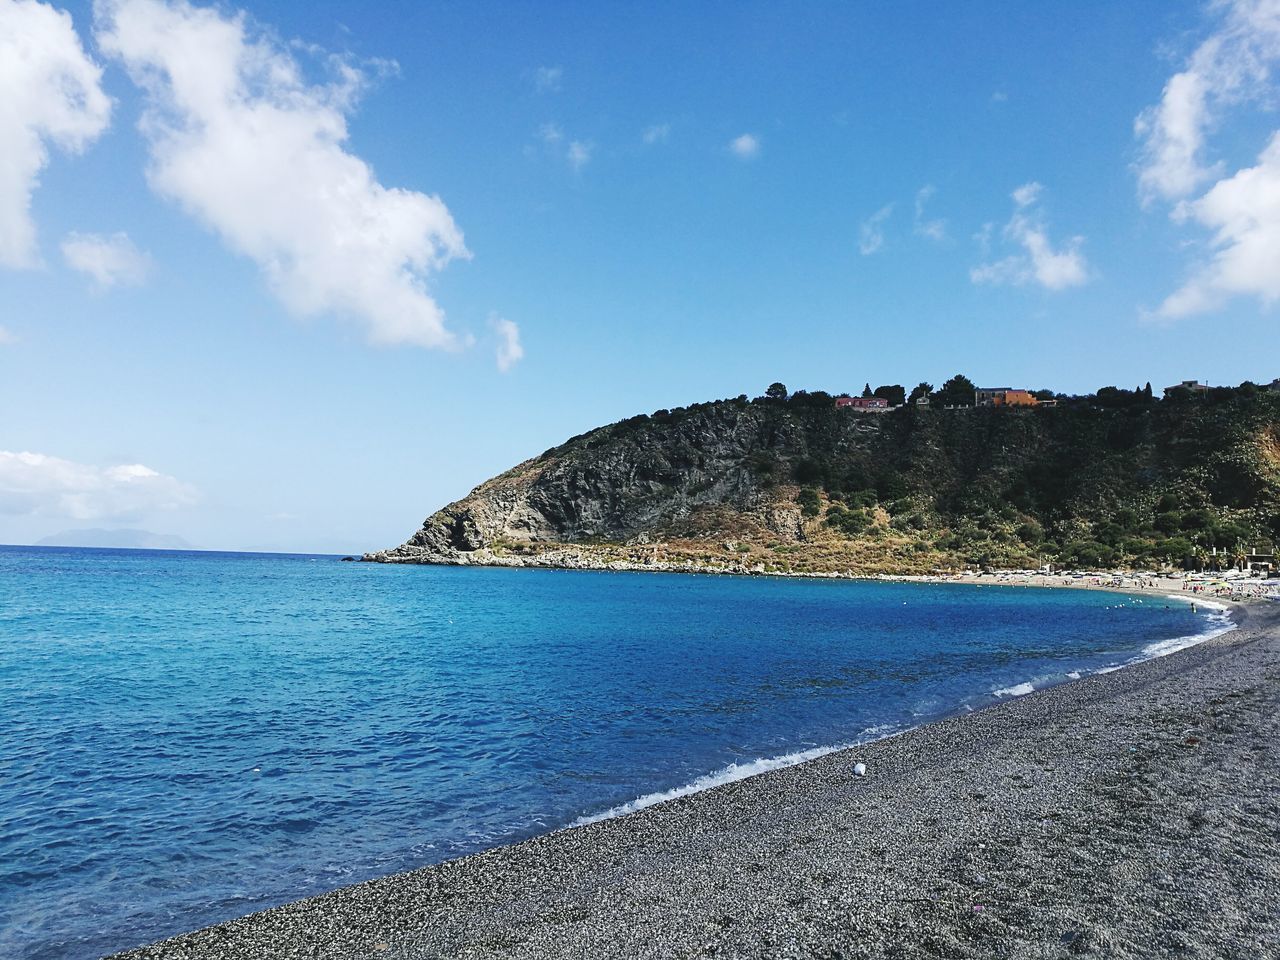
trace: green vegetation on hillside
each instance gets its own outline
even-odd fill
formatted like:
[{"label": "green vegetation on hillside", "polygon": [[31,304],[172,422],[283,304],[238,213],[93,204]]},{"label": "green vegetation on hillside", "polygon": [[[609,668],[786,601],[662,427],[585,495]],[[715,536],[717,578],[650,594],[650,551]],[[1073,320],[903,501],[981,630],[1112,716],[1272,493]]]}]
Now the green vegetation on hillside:
[{"label": "green vegetation on hillside", "polygon": [[[744,473],[743,482],[797,508],[805,526],[800,538],[837,556],[844,540],[868,549],[879,542],[886,557],[918,555],[959,565],[1027,566],[1050,562],[1078,567],[1230,566],[1241,552],[1280,539],[1280,393],[1246,384],[1196,394],[1178,387],[1156,400],[1149,385],[1132,391],[1108,387],[1083,398],[1051,394],[1057,406],[1020,410],[966,407],[973,402],[973,383],[957,375],[936,391],[924,383],[911,392],[935,398],[931,407],[906,406],[887,414],[861,414],[835,408],[833,396],[822,391],[789,393],[781,383],[753,401],[742,397],[635,417],[584,435],[551,452],[586,470],[593,451],[641,457],[640,470],[657,463],[650,497],[694,497],[714,484],[716,476],[702,477],[696,490],[687,477],[698,470]],[[700,461],[699,444],[713,446],[722,435],[742,436],[751,431],[738,461],[714,467]],[[665,537],[697,538],[699,526],[691,522],[666,526]],[[873,391],[901,403],[905,390],[894,386]]]}]

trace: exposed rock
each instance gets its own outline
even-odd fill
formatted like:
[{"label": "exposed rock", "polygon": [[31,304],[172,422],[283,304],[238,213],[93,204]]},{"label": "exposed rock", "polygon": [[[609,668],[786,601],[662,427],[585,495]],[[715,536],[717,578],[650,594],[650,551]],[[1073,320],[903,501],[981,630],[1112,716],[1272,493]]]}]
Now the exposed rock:
[{"label": "exposed rock", "polygon": [[485,483],[433,515],[401,546],[364,555],[375,562],[770,572],[904,573],[963,567],[1028,567],[1052,559],[1086,568],[1128,557],[1151,566],[1183,560],[1182,545],[1205,543],[1280,536],[1280,475],[1272,455],[1280,428],[1280,395],[1239,395],[1215,403],[1160,403],[1105,410],[1084,397],[1057,408],[1026,411],[987,409],[934,410],[909,407],[876,416],[835,409],[826,395],[795,396],[790,402],[729,400],[633,418],[581,435]]}]

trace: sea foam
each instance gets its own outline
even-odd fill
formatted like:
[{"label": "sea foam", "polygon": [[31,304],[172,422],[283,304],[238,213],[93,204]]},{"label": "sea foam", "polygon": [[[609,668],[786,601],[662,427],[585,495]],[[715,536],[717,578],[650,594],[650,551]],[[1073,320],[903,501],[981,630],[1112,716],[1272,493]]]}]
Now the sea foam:
[{"label": "sea foam", "polygon": [[1196,634],[1158,641],[1144,647],[1142,660],[1164,656],[1225,634],[1237,628],[1237,624],[1231,619],[1228,606],[1220,602],[1179,595],[1168,595],[1173,599],[1192,604],[1210,611],[1206,618],[1206,629]]},{"label": "sea foam", "polygon": [[761,758],[741,763],[732,763],[718,770],[700,776],[688,783],[668,790],[653,792],[595,814],[585,815],[572,822],[569,827],[577,827],[630,814],[667,801],[691,795],[772,771],[801,764],[829,754],[901,733],[911,728],[884,724],[867,729],[862,737],[850,742],[812,748],[769,758]]}]

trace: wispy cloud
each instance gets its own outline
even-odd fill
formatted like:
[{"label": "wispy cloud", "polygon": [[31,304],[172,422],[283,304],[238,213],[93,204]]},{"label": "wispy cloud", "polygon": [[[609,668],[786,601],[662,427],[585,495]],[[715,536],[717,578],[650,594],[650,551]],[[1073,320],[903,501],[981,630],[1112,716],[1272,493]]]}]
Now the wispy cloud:
[{"label": "wispy cloud", "polygon": [[519,326],[514,322],[495,315],[490,321],[497,338],[497,343],[495,351],[496,363],[499,370],[504,373],[513,368],[524,356],[524,349],[521,342]]},{"label": "wispy cloud", "polygon": [[7,328],[1,325],[0,326],[0,346],[4,346],[13,344],[17,342],[17,337]]},{"label": "wispy cloud", "polygon": [[885,242],[884,231],[884,226],[893,213],[894,204],[890,203],[881,208],[869,217],[862,221],[859,230],[859,252],[865,256],[873,254],[881,250]]},{"label": "wispy cloud", "polygon": [[153,512],[172,509],[194,503],[198,495],[192,486],[141,464],[126,464],[104,467],[80,463],[39,453],[0,451],[0,515],[45,515],[77,520],[116,519],[136,519]]},{"label": "wispy cloud", "polygon": [[571,167],[576,171],[580,171],[593,157],[594,145],[588,142],[573,140],[569,145],[566,154],[567,159]]},{"label": "wispy cloud", "polygon": [[41,170],[47,165],[50,143],[72,153],[82,150],[108,127],[112,103],[101,88],[101,69],[86,55],[67,12],[34,0],[0,0],[0,89],[4,103],[0,107],[0,267],[33,268],[41,263],[30,206]]},{"label": "wispy cloud", "polygon": [[68,266],[89,276],[98,290],[105,290],[115,286],[135,286],[144,283],[152,265],[150,256],[139,250],[125,233],[119,232],[109,237],[73,232],[62,241],[61,250]]},{"label": "wispy cloud", "polygon": [[540,93],[560,92],[563,78],[563,69],[559,66],[539,66],[534,73],[534,79],[535,89]]},{"label": "wispy cloud", "polygon": [[[970,271],[971,280],[976,284],[1023,284],[1034,282],[1048,290],[1057,291],[1086,283],[1089,277],[1088,264],[1082,252],[1084,237],[1071,237],[1064,246],[1056,248],[1049,238],[1048,230],[1038,204],[1044,189],[1040,183],[1032,182],[1013,190],[1014,213],[1002,230],[1002,238],[1007,244],[1021,248],[1020,252],[1012,254],[1000,260],[981,264]],[[985,228],[978,238],[985,251],[990,247],[992,230]]]},{"label": "wispy cloud", "polygon": [[[1162,301],[1155,315],[1169,320],[1219,309],[1232,296],[1254,296],[1267,306],[1280,301],[1280,131],[1273,131],[1254,164],[1227,174],[1223,162],[1210,160],[1210,134],[1220,128],[1233,107],[1250,102],[1274,104],[1278,91],[1272,75],[1280,59],[1280,2],[1276,0],[1220,0],[1209,7],[1218,17],[1216,30],[1193,51],[1183,69],[1167,80],[1159,103],[1141,112],[1134,125],[1143,150],[1138,169],[1139,191],[1145,204],[1159,197],[1174,204],[1170,213],[1176,223],[1194,224],[1210,232],[1209,253],[1192,265],[1189,280]],[[1198,199],[1193,195],[1210,184]]]},{"label": "wispy cloud", "polygon": [[541,147],[534,145],[525,147],[525,156],[534,157],[543,155],[555,158],[566,163],[575,172],[579,172],[592,160],[595,150],[595,144],[589,140],[569,139],[562,128],[557,124],[548,122],[541,125],[536,134],[536,139],[541,143]]},{"label": "wispy cloud", "polygon": [[729,149],[732,154],[742,160],[750,160],[758,156],[761,150],[761,143],[758,137],[751,133],[743,133],[730,141]]},{"label": "wispy cloud", "polygon": [[946,221],[942,219],[926,219],[925,210],[928,201],[936,194],[936,188],[932,185],[926,185],[917,192],[914,205],[914,230],[917,235],[923,236],[936,242],[940,242],[946,240]]},{"label": "wispy cloud", "polygon": [[150,150],[149,185],[218,234],[231,249],[255,260],[285,307],[298,315],[339,314],[361,322],[371,342],[453,348],[462,342],[446,328],[444,312],[427,291],[426,278],[453,259],[469,257],[461,232],[440,198],[380,184],[367,162],[346,149],[347,115],[367,81],[364,72],[341,60],[330,61],[336,78],[328,85],[311,85],[289,50],[266,35],[251,36],[246,15],[170,0],[100,0],[95,4],[99,48],[122,63],[145,92],[147,104],[141,126]]},{"label": "wispy cloud", "polygon": [[670,124],[665,123],[651,125],[643,130],[642,135],[642,141],[647,145],[652,145],[666,141],[669,137],[670,131]]},{"label": "wispy cloud", "polygon": [[1272,96],[1271,73],[1280,56],[1280,4],[1275,0],[1216,0],[1208,9],[1220,14],[1218,29],[1190,54],[1184,69],[1169,78],[1159,103],[1141,112],[1135,122],[1135,132],[1141,143],[1142,156],[1138,166],[1139,188],[1146,203],[1157,197],[1175,200],[1187,196],[1207,182],[1221,176],[1223,166],[1206,158],[1207,134],[1219,124],[1226,109],[1244,102]]}]

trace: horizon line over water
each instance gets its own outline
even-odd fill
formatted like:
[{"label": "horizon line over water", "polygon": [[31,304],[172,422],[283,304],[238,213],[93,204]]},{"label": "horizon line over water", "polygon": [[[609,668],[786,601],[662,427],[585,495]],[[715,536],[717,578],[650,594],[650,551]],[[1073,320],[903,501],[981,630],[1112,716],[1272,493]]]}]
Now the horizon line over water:
[{"label": "horizon line over water", "polygon": [[0,546],[0,700],[13,705],[13,716],[0,716],[0,744],[15,774],[0,784],[0,904],[0,953],[26,958],[96,956],[332,888],[635,809],[1092,672],[1111,669],[1231,626],[1220,612],[1197,613],[1165,596],[1035,588],[995,591],[962,584],[351,564],[327,555]]}]

